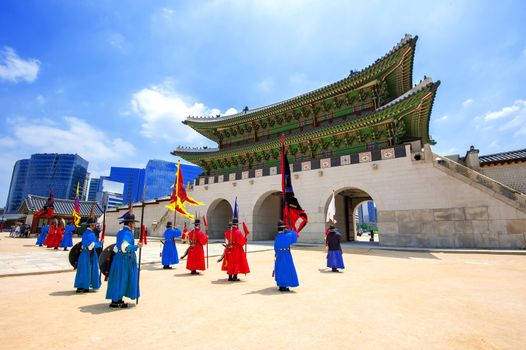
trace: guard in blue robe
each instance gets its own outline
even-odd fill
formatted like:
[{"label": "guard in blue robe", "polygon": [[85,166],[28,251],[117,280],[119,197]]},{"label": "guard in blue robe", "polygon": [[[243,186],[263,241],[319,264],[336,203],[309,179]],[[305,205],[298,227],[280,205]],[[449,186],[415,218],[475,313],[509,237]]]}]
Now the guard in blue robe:
[{"label": "guard in blue robe", "polygon": [[90,287],[95,290],[100,288],[101,282],[99,269],[98,256],[95,249],[101,246],[102,243],[97,241],[93,231],[96,222],[94,218],[89,218],[87,222],[88,227],[82,236],[82,251],[78,259],[74,287],[77,288],[76,293],[82,293],[89,292]]},{"label": "guard in blue robe", "polygon": [[173,269],[170,265],[179,263],[178,253],[176,248],[175,239],[181,237],[182,233],[178,228],[173,229],[172,222],[167,222],[166,229],[164,233],[164,243],[162,251],[162,259],[163,269]]},{"label": "guard in blue robe", "polygon": [[333,272],[339,272],[338,269],[343,269],[345,268],[343,260],[342,252],[340,243],[341,239],[341,234],[335,229],[334,225],[330,225],[328,232],[326,236],[326,244],[328,249],[327,254],[327,267],[331,268]]},{"label": "guard in blue robe", "polygon": [[46,238],[50,228],[48,224],[46,223],[43,227],[42,225],[41,231],[37,239],[36,244],[37,245],[42,247]]},{"label": "guard in blue robe", "polygon": [[134,214],[128,212],[123,217],[120,223],[124,224],[123,228],[117,233],[116,244],[114,249],[115,253],[109,272],[106,299],[111,299],[110,308],[126,308],[128,305],[121,300],[124,296],[135,300],[140,294],[138,286],[138,270],[136,252],[138,248],[142,247],[142,242],[135,246],[133,231],[136,222]]},{"label": "guard in blue robe", "polygon": [[71,221],[65,228],[64,236],[63,237],[60,243],[60,247],[65,249],[63,250],[65,251],[69,250],[66,248],[74,246],[73,245],[72,235],[76,228],[76,226],[71,224]]},{"label": "guard in blue robe", "polygon": [[297,233],[292,230],[287,230],[286,227],[281,220],[278,224],[278,235],[277,233],[274,243],[275,257],[274,277],[280,292],[289,291],[289,287],[295,287],[299,286],[299,283],[292,256],[290,250],[291,245],[297,242]]}]

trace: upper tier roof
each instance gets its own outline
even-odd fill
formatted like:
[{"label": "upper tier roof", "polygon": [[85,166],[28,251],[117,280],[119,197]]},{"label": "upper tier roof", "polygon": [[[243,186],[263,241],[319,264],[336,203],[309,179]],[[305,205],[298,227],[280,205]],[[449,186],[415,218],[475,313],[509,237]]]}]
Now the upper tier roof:
[{"label": "upper tier roof", "polygon": [[[369,120],[373,117],[382,112],[387,111],[393,108],[397,105],[411,99],[418,94],[427,90],[432,92],[434,97],[434,92],[440,84],[440,81],[434,82],[431,77],[426,77],[407,92],[396,99],[370,113],[364,115],[354,121],[341,120],[330,125],[323,126],[307,131],[298,131],[287,136],[288,140],[292,140],[300,135],[307,137],[316,137],[323,134],[331,134],[330,130],[336,129],[340,125],[349,125],[357,123],[361,124],[364,121]],[[200,157],[212,156],[224,153],[229,153],[242,152],[242,150],[263,146],[274,147],[278,147],[281,141],[280,137],[273,140],[264,140],[246,145],[241,145],[230,148],[224,151],[218,148],[208,147],[201,148],[183,147],[178,147],[170,154],[192,161]],[[421,135],[427,143],[428,133],[428,123],[427,121],[425,130],[420,130],[426,135]]]},{"label": "upper tier roof", "polygon": [[[398,96],[410,90],[412,86],[412,74],[413,54],[418,36],[413,37],[407,33],[404,38],[386,54],[367,67],[357,72],[353,72],[347,77],[334,83],[292,98],[276,103],[226,116],[189,116],[183,123],[188,125],[210,138],[214,139],[213,135],[198,129],[207,128],[212,128],[216,126],[224,126],[231,123],[236,124],[248,120],[252,120],[268,114],[276,113],[295,108],[326,98],[356,89],[376,79],[375,75],[370,73],[379,68],[388,69],[382,66],[391,56],[401,52],[404,54],[404,59],[409,59],[410,69],[403,73],[409,76],[403,81],[401,90],[398,94]],[[405,57],[406,53],[409,57]],[[408,48],[411,48],[410,53]]]}]

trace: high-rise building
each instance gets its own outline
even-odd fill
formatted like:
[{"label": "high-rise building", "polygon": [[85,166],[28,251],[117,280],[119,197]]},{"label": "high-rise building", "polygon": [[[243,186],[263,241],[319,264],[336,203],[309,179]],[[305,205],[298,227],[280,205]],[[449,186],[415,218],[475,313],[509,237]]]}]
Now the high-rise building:
[{"label": "high-rise building", "polygon": [[[160,160],[150,160],[147,164],[145,171],[145,199],[163,198],[170,195],[172,190],[170,187],[174,182],[177,164],[176,163]],[[197,166],[186,164],[181,164],[181,170],[183,174],[183,182],[186,186],[188,182],[191,182],[201,174],[203,170]]]},{"label": "high-rise building", "polygon": [[30,159],[19,160],[15,163],[6,208],[6,213],[16,213],[28,194],[47,197],[52,190],[55,197],[63,199],[74,199],[78,182],[80,186],[80,192],[84,192],[85,181],[87,174],[88,162],[76,154],[33,154]]},{"label": "high-rise building", "polygon": [[27,174],[30,162],[30,160],[28,159],[17,160],[13,169],[12,177],[6,205],[5,210],[6,213],[16,213],[23,202],[27,194],[26,186]]},{"label": "high-rise building", "polygon": [[89,185],[88,195],[87,200],[90,201],[96,201],[97,199],[97,191],[98,193],[101,189],[101,179],[99,178],[92,178]]},{"label": "high-rise building", "polygon": [[124,184],[123,195],[123,203],[126,204],[132,202],[137,202],[142,200],[142,197],[144,185],[145,169],[132,168],[116,167],[111,167],[110,176],[106,178],[111,181],[120,182]]}]

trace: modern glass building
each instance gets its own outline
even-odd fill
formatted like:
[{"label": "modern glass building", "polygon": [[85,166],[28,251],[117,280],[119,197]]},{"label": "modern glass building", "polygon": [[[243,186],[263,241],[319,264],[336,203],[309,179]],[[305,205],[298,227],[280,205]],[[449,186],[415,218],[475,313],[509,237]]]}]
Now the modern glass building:
[{"label": "modern glass building", "polygon": [[[164,197],[170,195],[172,190],[170,187],[174,182],[177,164],[176,163],[160,160],[150,160],[147,164],[145,171],[145,190],[146,192],[145,199],[151,199]],[[196,165],[181,164],[181,170],[183,174],[183,179],[185,186],[199,176],[204,171]]]},{"label": "modern glass building", "polygon": [[6,208],[6,213],[16,213],[28,194],[47,197],[52,189],[56,198],[67,199],[74,199],[78,182],[80,185],[80,192],[84,192],[85,181],[87,174],[88,162],[76,154],[54,154],[33,154],[30,159],[20,160],[15,163]]},{"label": "modern glass building", "polygon": [[29,159],[23,159],[17,161],[13,169],[12,177],[6,205],[5,210],[6,213],[17,213],[19,208],[25,199],[27,192],[26,188],[27,172],[29,167],[30,161]]},{"label": "modern glass building", "polygon": [[110,176],[105,178],[112,181],[124,183],[123,197],[122,199],[124,204],[132,202],[138,202],[142,200],[143,189],[144,187],[145,169],[132,168],[116,167],[111,167]]},{"label": "modern glass building", "polygon": [[99,178],[92,178],[89,185],[88,195],[87,200],[90,201],[96,201],[97,199],[97,191],[98,193],[101,189],[101,179]]}]

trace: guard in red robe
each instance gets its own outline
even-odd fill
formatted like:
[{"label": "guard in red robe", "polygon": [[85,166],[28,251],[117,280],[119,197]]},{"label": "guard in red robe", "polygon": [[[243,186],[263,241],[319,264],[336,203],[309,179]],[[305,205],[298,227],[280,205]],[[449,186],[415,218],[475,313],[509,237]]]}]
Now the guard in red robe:
[{"label": "guard in red robe", "polygon": [[200,219],[195,219],[194,225],[194,229],[188,233],[188,238],[190,245],[188,252],[188,256],[187,260],[186,269],[190,270],[192,275],[199,274],[198,270],[202,271],[206,270],[204,250],[203,247],[208,241],[208,236],[200,230]]},{"label": "guard in red robe", "polygon": [[55,232],[50,242],[50,243],[49,247],[53,247],[57,251],[59,246],[64,234],[65,224],[64,220],[62,219],[61,219],[56,226]]},{"label": "guard in red robe", "polygon": [[51,224],[49,229],[48,234],[43,244],[49,248],[53,247],[53,243],[55,239],[56,232],[58,225],[58,220],[56,219],[54,219],[52,224]]},{"label": "guard in red robe", "polygon": [[242,234],[238,227],[238,219],[234,218],[231,226],[224,234],[226,242],[225,252],[223,261],[222,270],[227,272],[229,281],[239,281],[238,274],[248,274],[250,271],[245,252],[244,247],[247,241],[246,236]]}]

